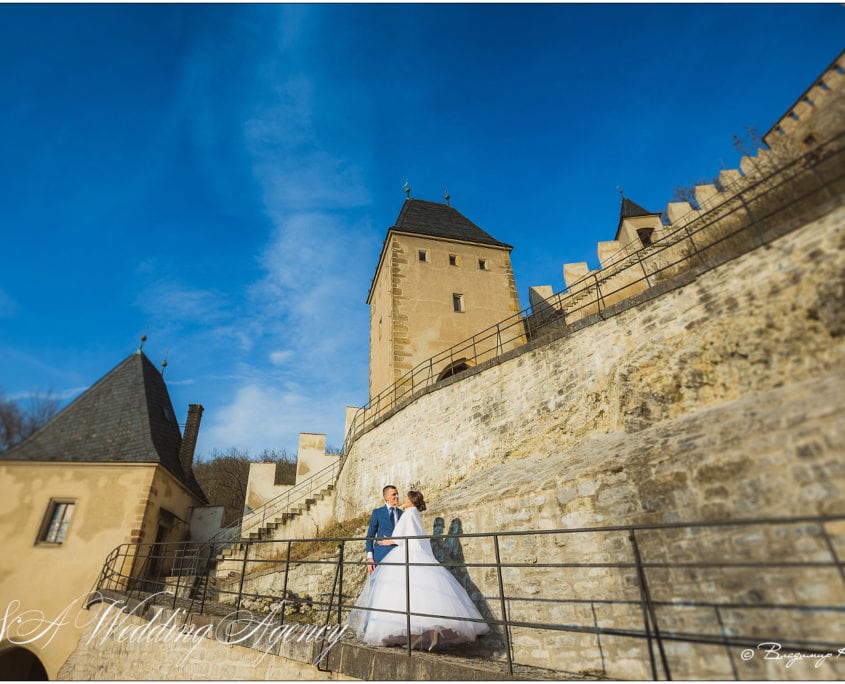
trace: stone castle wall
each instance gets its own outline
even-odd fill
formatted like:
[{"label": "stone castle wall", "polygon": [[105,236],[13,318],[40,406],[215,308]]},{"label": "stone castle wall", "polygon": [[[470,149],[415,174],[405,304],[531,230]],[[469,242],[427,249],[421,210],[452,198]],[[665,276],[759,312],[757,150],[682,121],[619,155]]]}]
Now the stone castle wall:
[{"label": "stone castle wall", "polygon": [[[423,396],[354,442],[338,483],[335,514],[342,521],[379,502],[379,492],[386,481],[402,487],[418,481],[431,498],[482,472],[494,473],[507,464],[536,455],[566,461],[568,451],[589,439],[609,434],[635,434],[644,429],[720,403],[753,398],[769,390],[824,377],[845,369],[845,311],[841,305],[845,277],[843,252],[845,214],[841,208],[830,215],[723,266],[703,274],[692,283],[616,315]],[[711,426],[714,445],[722,442],[718,425]]]},{"label": "stone castle wall", "polygon": [[[845,452],[845,297],[845,209],[841,209],[697,277],[689,283],[425,395],[361,437],[353,445],[337,485],[336,516],[345,520],[378,503],[380,488],[389,481],[404,489],[417,482],[431,504],[423,519],[428,530],[437,515],[466,533],[585,528],[598,526],[844,513],[845,472],[840,455]],[[622,629],[643,626],[639,605],[601,605],[601,600],[638,600],[636,578],[611,568],[577,570],[509,568],[503,579],[511,618]],[[650,676],[646,646],[640,641],[587,634],[514,630],[513,645],[516,662],[632,678]],[[759,569],[728,581],[655,574],[658,600],[719,601],[843,604],[845,595],[840,579],[824,570],[812,585]],[[705,558],[801,559],[827,553],[808,528],[774,531],[764,529],[712,531],[707,537],[647,537],[642,553],[652,562],[703,553]],[[501,538],[504,561],[533,564],[544,561],[631,562],[631,548],[625,535],[597,535]],[[675,676],[732,677],[726,649],[670,643],[668,652]],[[467,585],[491,617],[501,617],[496,571],[479,567],[468,570]],[[661,619],[682,631],[719,630],[711,610],[709,614],[667,612]],[[490,538],[464,538],[461,554],[468,563],[489,563],[494,556]],[[792,678],[798,670],[772,670],[772,662],[733,663],[745,676]],[[724,617],[742,634],[760,627],[752,610]],[[829,637],[817,619],[791,626],[791,636]],[[845,553],[845,526],[828,529],[840,557]],[[549,607],[536,603],[537,597],[598,601]],[[822,677],[825,673],[802,668],[803,677]]]}]

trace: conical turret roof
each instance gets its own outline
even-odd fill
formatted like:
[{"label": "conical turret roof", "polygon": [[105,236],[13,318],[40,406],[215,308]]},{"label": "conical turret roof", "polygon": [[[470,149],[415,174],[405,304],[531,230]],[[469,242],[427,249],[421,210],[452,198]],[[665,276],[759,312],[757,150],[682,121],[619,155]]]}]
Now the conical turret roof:
[{"label": "conical turret roof", "polygon": [[659,216],[659,213],[649,211],[638,204],[629,199],[623,195],[620,210],[620,216],[617,228],[616,235],[614,239],[618,240],[623,222],[625,219],[648,216]]},{"label": "conical turret roof", "polygon": [[182,438],[168,392],[161,374],[141,351],[131,355],[88,389],[24,442],[0,454],[0,460],[13,461],[97,463],[158,463],[166,468],[202,500],[206,498],[192,471],[184,472],[179,457]]}]

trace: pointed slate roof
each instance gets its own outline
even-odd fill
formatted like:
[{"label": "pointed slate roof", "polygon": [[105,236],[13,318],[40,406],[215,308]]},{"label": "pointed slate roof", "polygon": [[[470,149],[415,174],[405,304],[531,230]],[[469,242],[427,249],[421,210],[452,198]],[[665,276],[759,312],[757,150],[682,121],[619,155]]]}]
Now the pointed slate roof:
[{"label": "pointed slate roof", "polygon": [[392,231],[396,231],[435,238],[456,240],[513,250],[512,246],[497,240],[449,205],[418,199],[406,199],[394,225],[388,229],[367,297],[369,303],[381,263]]},{"label": "pointed slate roof", "polygon": [[623,221],[628,218],[659,215],[659,213],[652,212],[646,209],[629,199],[623,196],[620,209],[620,216],[615,239],[619,239],[619,234]]},{"label": "pointed slate roof", "polygon": [[497,240],[449,205],[416,199],[408,199],[404,203],[395,224],[391,229],[404,232],[439,238],[452,239],[512,249],[512,246]]},{"label": "pointed slate roof", "polygon": [[0,460],[15,461],[97,463],[160,463],[203,501],[207,500],[192,471],[184,473],[179,458],[182,439],[167,389],[161,374],[141,351],[131,355],[87,390],[25,441],[0,454]]}]

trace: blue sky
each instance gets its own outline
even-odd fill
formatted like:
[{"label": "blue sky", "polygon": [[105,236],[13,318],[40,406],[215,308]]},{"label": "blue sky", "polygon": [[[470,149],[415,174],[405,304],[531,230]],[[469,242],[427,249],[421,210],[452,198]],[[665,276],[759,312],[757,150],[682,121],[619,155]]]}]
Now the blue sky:
[{"label": "blue sky", "polygon": [[180,422],[191,402],[206,408],[197,451],[276,448],[295,452],[298,432],[326,432],[330,444],[341,445],[345,406],[367,401],[368,311],[365,299],[385,232],[401,209],[407,177],[414,197],[440,201],[447,185],[453,206],[498,239],[513,245],[514,278],[524,307],[529,285],[563,287],[562,263],[584,261],[596,266],[595,242],[613,238],[618,218],[620,184],[629,198],[654,211],[662,210],[676,188],[736,166],[740,156],[730,139],[749,125],[764,133],[843,48],[845,9],[839,5],[0,5],[0,226],[0,388],[13,399],[49,389],[68,402],[133,351],[145,329],[149,337],[144,350],[156,364],[167,356],[166,378]]}]

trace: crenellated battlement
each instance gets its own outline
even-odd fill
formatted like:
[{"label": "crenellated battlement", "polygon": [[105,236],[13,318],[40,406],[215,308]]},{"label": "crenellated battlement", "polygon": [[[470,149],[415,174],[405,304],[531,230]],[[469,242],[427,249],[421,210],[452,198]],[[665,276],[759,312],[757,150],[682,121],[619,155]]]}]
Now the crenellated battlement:
[{"label": "crenellated battlement", "polygon": [[[590,269],[585,262],[563,264],[563,278],[569,297],[555,296],[551,285],[529,287],[529,302],[535,311],[554,309],[563,312],[569,320],[581,318],[596,312],[602,306],[639,294],[651,287],[647,271],[658,272],[661,266],[688,253],[690,247],[688,235],[691,226],[707,217],[706,233],[698,238],[707,243],[734,228],[740,219],[739,212],[734,210],[735,199],[746,205],[772,188],[772,184],[783,184],[787,179],[774,177],[777,171],[803,155],[814,153],[822,157],[829,153],[829,144],[845,131],[845,52],[842,52],[763,137],[766,147],[741,158],[739,168],[720,170],[717,182],[698,185],[693,189],[696,207],[688,201],[668,202],[663,216],[644,210],[624,197],[615,239],[597,243],[598,269]],[[596,306],[592,308],[582,306],[584,297],[596,298]],[[643,211],[626,212],[626,202]],[[744,216],[756,219],[746,206]],[[671,247],[682,243],[687,245],[673,251]]]}]

